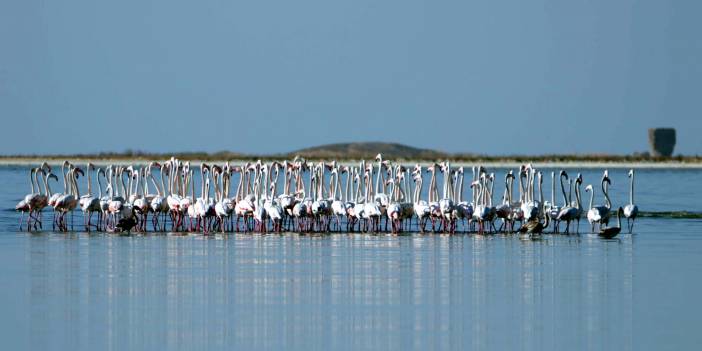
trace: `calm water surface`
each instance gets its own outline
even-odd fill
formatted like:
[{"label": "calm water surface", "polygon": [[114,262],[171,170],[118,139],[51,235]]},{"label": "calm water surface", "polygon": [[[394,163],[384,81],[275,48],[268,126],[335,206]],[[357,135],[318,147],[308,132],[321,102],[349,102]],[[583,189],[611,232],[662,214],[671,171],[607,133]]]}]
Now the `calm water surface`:
[{"label": "calm water surface", "polygon": [[[603,240],[594,235],[546,235],[542,241],[521,241],[517,236],[497,235],[384,235],[338,234],[324,236],[278,235],[237,235],[219,236],[152,234],[145,236],[121,236],[91,233],[17,232],[18,215],[11,210],[0,211],[0,335],[6,350],[31,349],[113,350],[134,349],[267,349],[318,350],[341,349],[527,349],[693,349],[702,343],[702,334],[696,330],[702,321],[702,283],[702,220],[649,218],[638,220],[634,235],[624,234],[613,240]],[[699,200],[701,171],[640,171],[637,203],[647,211],[702,210]],[[0,174],[6,181],[0,194],[0,204],[10,209],[28,190],[24,169],[4,167]],[[615,171],[612,191],[615,204],[624,203],[627,185],[624,171]]]}]

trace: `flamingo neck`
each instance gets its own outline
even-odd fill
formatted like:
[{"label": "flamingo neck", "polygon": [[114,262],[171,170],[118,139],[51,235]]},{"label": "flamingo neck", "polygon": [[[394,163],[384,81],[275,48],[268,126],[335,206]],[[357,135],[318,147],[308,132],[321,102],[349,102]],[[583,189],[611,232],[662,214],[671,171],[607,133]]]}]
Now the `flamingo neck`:
[{"label": "flamingo neck", "polygon": [[568,202],[565,190],[563,181],[564,175],[562,175],[558,178],[560,178],[560,184],[562,191],[563,199],[564,203],[563,207],[564,207],[568,206]]},{"label": "flamingo neck", "polygon": [[[195,188],[195,182],[191,180],[189,180],[191,191],[191,205],[194,205],[195,201],[196,203]],[[190,170],[186,176],[190,179],[193,177],[194,171]]]},{"label": "flamingo neck", "polygon": [[91,168],[89,167],[87,167],[87,195],[92,195],[91,177],[91,171],[90,173]]},{"label": "flamingo neck", "polygon": [[34,178],[35,170],[33,167],[30,171],[29,178],[31,190],[31,194],[34,194],[35,192]]},{"label": "flamingo neck", "polygon": [[577,209],[579,210],[582,208],[580,190],[580,186],[581,186],[580,182],[576,182],[575,187],[575,193],[576,197]]},{"label": "flamingo neck", "polygon": [[607,186],[604,184],[606,183],[603,179],[602,186],[602,190],[605,198],[606,204],[606,206],[609,210],[611,207],[611,202],[608,193]]},{"label": "flamingo neck", "polygon": [[65,167],[65,163],[63,163],[61,169],[62,169],[62,173],[64,189],[63,193],[68,193],[67,175],[66,174]]},{"label": "flamingo neck", "polygon": [[50,186],[49,181],[48,174],[45,175],[45,180],[47,196],[48,197],[50,198],[53,195]]},{"label": "flamingo neck", "polygon": [[[47,194],[46,189],[46,179],[43,177],[39,177],[39,172],[35,172],[35,179],[37,186],[38,193],[41,195],[46,195]],[[42,193],[42,186],[39,185],[39,179],[41,179],[45,193],[43,194]]]},{"label": "flamingo neck", "polygon": [[71,176],[71,179],[73,184],[75,195],[76,198],[80,198],[80,194],[76,178],[75,177],[73,173]]}]

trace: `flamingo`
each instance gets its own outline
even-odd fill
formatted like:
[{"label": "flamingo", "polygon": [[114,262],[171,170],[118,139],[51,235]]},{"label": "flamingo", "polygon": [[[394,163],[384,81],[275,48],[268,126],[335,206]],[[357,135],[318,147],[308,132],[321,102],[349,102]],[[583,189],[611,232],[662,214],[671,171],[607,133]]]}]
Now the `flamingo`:
[{"label": "flamingo", "polygon": [[423,179],[421,175],[422,169],[418,164],[415,168],[413,179],[415,183],[414,202],[413,207],[414,213],[417,217],[417,222],[420,229],[422,233],[425,231],[426,221],[430,218],[431,212],[429,205],[427,201],[421,199],[421,196]]},{"label": "flamingo", "polygon": [[[140,231],[146,231],[146,224],[148,220],[148,214],[150,210],[150,199],[147,198],[148,192],[147,170],[145,168],[137,171],[136,174],[137,179],[136,182],[136,195],[132,203],[133,208],[138,216],[138,220],[137,229]],[[143,190],[143,195],[138,193]]]},{"label": "flamingo", "polygon": [[225,224],[230,217],[234,209],[232,201],[229,197],[229,188],[228,181],[230,174],[229,164],[226,164],[224,170],[219,167],[214,168],[217,172],[213,172],[215,185],[215,211],[218,223],[222,232],[225,233]]},{"label": "flamingo", "polygon": [[77,180],[79,174],[84,175],[83,171],[79,168],[72,166],[68,173],[68,180],[69,184],[68,187],[69,191],[58,199],[54,206],[54,210],[60,212],[59,221],[61,229],[65,231],[67,230],[67,226],[65,222],[65,214],[70,213],[77,207],[80,194],[76,180]]},{"label": "flamingo", "polygon": [[[207,213],[209,190],[209,166],[203,163],[200,165],[201,187],[201,196],[196,198],[192,206],[192,210],[188,209],[188,213],[191,219],[191,228],[192,226],[192,220],[196,218],[197,224],[194,230],[201,231],[201,224],[204,228],[204,232],[208,233],[204,221]],[[193,197],[195,196],[193,186]]]},{"label": "flamingo", "polygon": [[[48,206],[55,208],[56,203],[59,198],[67,194],[68,188],[67,168],[70,170],[71,165],[69,161],[65,160],[61,166],[61,170],[63,181],[63,192],[57,192],[52,194],[49,198],[48,202]],[[57,218],[56,216],[58,212],[54,210],[53,214],[52,227],[53,230],[57,224]]]},{"label": "flamingo", "polygon": [[557,221],[566,221],[566,227],[565,234],[569,233],[570,227],[570,222],[576,219],[578,213],[578,209],[574,206],[567,200],[562,180],[563,178],[568,179],[568,175],[565,171],[561,171],[561,185],[563,193],[564,201],[564,207],[560,211],[557,217]]},{"label": "flamingo", "polygon": [[270,219],[272,226],[272,231],[278,232],[282,232],[282,222],[284,214],[284,211],[278,202],[278,197],[276,196],[277,190],[277,185],[279,178],[279,169],[280,165],[276,162],[272,163],[273,170],[269,172],[268,179],[270,182],[269,186],[271,194],[264,199],[263,205],[268,219]]},{"label": "flamingo", "polygon": [[441,212],[444,232],[449,231],[447,232],[453,233],[455,228],[455,217],[452,215],[455,207],[451,190],[452,186],[450,164],[449,162],[446,162],[441,165],[441,171],[444,175],[443,188],[443,198],[439,202],[439,207]]},{"label": "flamingo", "polygon": [[[194,170],[191,170],[190,164],[189,162],[181,163],[180,161],[176,161],[175,168],[176,170],[173,176],[173,186],[171,194],[178,203],[175,213],[178,223],[174,226],[177,228],[179,227],[184,228],[185,215],[187,215],[190,222],[190,230],[193,230],[193,223],[198,218],[194,208],[196,201],[195,197],[194,176]],[[190,198],[187,194],[189,188],[193,191]],[[204,180],[202,180],[201,187],[204,188]],[[203,171],[202,166],[199,171]]]},{"label": "flamingo", "polygon": [[[172,230],[178,231],[183,223],[184,214],[187,213],[187,209],[183,210],[181,207],[181,203],[184,199],[177,190],[175,185],[179,183],[179,178],[181,177],[179,163],[175,158],[171,158],[168,162],[165,163],[161,170],[163,177],[163,171],[168,177],[168,186],[164,188],[164,194],[166,197],[166,203],[168,207],[168,212],[172,221]],[[184,176],[187,176],[189,171],[189,166],[183,170]],[[191,204],[187,200],[184,204],[189,206]],[[184,189],[188,189],[186,185]]]},{"label": "flamingo", "polygon": [[614,237],[620,233],[621,231],[621,216],[624,211],[620,206],[617,211],[617,223],[618,223],[616,227],[611,227],[601,228],[599,234],[599,236],[604,237],[602,238],[610,239]]},{"label": "flamingo", "polygon": [[[362,188],[364,188],[363,183],[365,179],[365,170],[362,178],[360,172],[365,169],[362,162],[362,166],[356,171],[354,176],[354,180],[356,187],[352,211],[348,211],[353,217],[354,215],[353,222],[359,222],[359,232],[361,229],[361,220],[365,220],[365,197],[361,195]],[[354,226],[351,226],[353,231]]]},{"label": "flamingo", "polygon": [[79,205],[83,214],[84,220],[84,224],[85,228],[89,231],[91,225],[90,223],[93,212],[100,211],[100,198],[96,197],[92,194],[91,175],[91,171],[94,170],[94,166],[92,163],[88,163],[86,168],[87,172],[87,193],[80,197],[79,201]]},{"label": "flamingo", "polygon": [[440,205],[438,199],[438,192],[436,174],[436,167],[439,167],[440,165],[435,163],[427,168],[427,171],[431,173],[431,177],[428,192],[429,190],[428,199],[428,204],[430,211],[430,219],[432,222],[432,231],[435,231],[435,224],[436,220],[442,220],[443,218]]},{"label": "flamingo", "polygon": [[581,193],[580,188],[582,184],[583,180],[582,176],[579,172],[576,178],[574,187],[576,196],[575,205],[576,211],[575,215],[575,219],[577,223],[576,232],[580,233],[579,232],[579,225],[581,217],[583,212],[581,200]]},{"label": "flamingo", "polygon": [[499,230],[502,230],[503,226],[506,229],[512,230],[511,225],[511,216],[512,212],[511,203],[511,195],[510,180],[514,178],[512,171],[509,171],[505,176],[505,189],[502,203],[496,207],[496,214],[498,218],[502,219],[503,223]]},{"label": "flamingo", "polygon": [[254,197],[247,194],[249,186],[249,181],[248,181],[250,172],[253,166],[248,163],[242,166],[242,173],[236,195],[236,203],[234,208],[234,212],[237,218],[236,221],[237,231],[239,231],[239,219],[243,217],[244,225],[244,230],[248,232],[248,218],[253,217],[254,205],[253,201]]},{"label": "flamingo", "polygon": [[261,184],[267,179],[267,167],[261,167],[260,163],[256,165],[255,182],[254,188],[255,200],[255,204],[253,214],[253,218],[255,222],[257,231],[262,232],[266,230],[265,223],[267,216],[265,209],[263,205],[263,200],[262,196],[263,192],[263,188],[265,188],[265,184]]},{"label": "flamingo", "polygon": [[[27,199],[29,207],[28,230],[30,225],[29,218],[34,220],[33,226],[36,231],[37,228],[42,229],[41,211],[48,203],[48,197],[49,191],[47,187],[48,181],[46,172],[44,171],[42,167],[36,168],[34,174],[34,181],[37,187],[37,193],[32,195],[29,199]],[[38,180],[41,179],[46,193],[41,193],[41,187]]]},{"label": "flamingo", "polygon": [[37,169],[35,168],[31,168],[29,178],[31,189],[31,193],[27,194],[21,201],[16,204],[15,209],[16,211],[20,211],[22,215],[19,222],[20,228],[18,229],[22,230],[22,225],[24,213],[26,212],[28,213],[27,224],[27,230],[29,230],[31,215],[30,206],[30,202],[32,198],[36,195],[34,181],[34,176]]},{"label": "flamingo", "polygon": [[[389,201],[389,196],[385,192],[385,172],[383,172],[383,167],[390,169],[388,161],[384,161],[381,153],[377,154],[375,159],[378,163],[378,171],[377,178],[375,182],[375,190],[371,189],[373,195],[373,199],[377,204],[380,211],[380,216],[377,221],[384,216],[386,216],[386,212]],[[371,178],[373,175],[373,168],[370,164],[371,172]],[[387,219],[385,225],[385,229],[387,229]],[[369,182],[372,184],[372,177]],[[382,193],[381,191],[380,186],[382,186]],[[380,223],[378,222],[378,226]]]},{"label": "flamingo", "polygon": [[[367,201],[364,205],[364,212],[363,210],[364,218],[367,223],[367,231],[371,231],[376,232],[379,230],[379,224],[380,218],[382,214],[380,202],[374,201]],[[373,166],[370,164],[366,172],[366,188],[365,199],[373,199]]]},{"label": "flamingo", "polygon": [[[98,167],[96,176],[100,192],[100,199],[99,203],[100,209],[99,216],[102,217],[98,219],[99,226],[104,226],[105,222],[108,217],[109,213],[109,205],[111,198],[108,193],[112,193],[111,186],[107,180],[107,176],[104,170]],[[106,191],[104,195],[102,193],[102,184],[100,181],[100,175],[102,174],[108,184],[106,186]]]},{"label": "flamingo", "polygon": [[121,212],[123,208],[125,199],[120,192],[120,183],[124,185],[121,175],[123,171],[121,167],[119,166],[114,167],[110,166],[107,171],[108,173],[108,185],[109,199],[107,212],[109,213],[108,222],[111,218],[111,225],[113,230],[117,222],[117,217]]},{"label": "flamingo", "polygon": [[639,211],[637,205],[634,204],[634,171],[632,168],[627,175],[631,179],[630,184],[630,191],[629,204],[626,205],[623,210],[624,215],[627,219],[627,226],[630,234],[633,230],[633,227]]},{"label": "flamingo", "polygon": [[397,198],[396,194],[397,188],[395,184],[395,179],[388,179],[386,182],[390,185],[391,189],[390,193],[389,202],[387,209],[387,214],[388,218],[391,222],[392,233],[395,234],[400,231],[400,222],[401,218],[402,210],[399,203],[397,202]]},{"label": "flamingo", "polygon": [[555,198],[555,172],[552,171],[551,174],[551,199],[550,203],[548,202],[544,202],[545,206],[544,207],[547,215],[550,216],[552,221],[554,221],[554,227],[557,227],[557,223],[555,223],[559,212],[560,212],[560,208],[557,204]]},{"label": "flamingo", "polygon": [[486,180],[489,181],[489,187],[486,187],[487,193],[487,203],[488,215],[487,219],[493,231],[496,231],[496,228],[494,226],[494,222],[496,215],[496,209],[493,203],[493,199],[495,179],[495,173],[490,173]]},{"label": "flamingo", "polygon": [[[539,210],[541,201],[534,201],[534,185],[536,173],[538,172],[534,169],[530,164],[526,166],[526,190],[524,200],[522,203],[521,208],[524,215],[524,219],[527,221],[531,221],[535,219],[540,215]],[[541,192],[541,186],[539,183],[539,189]]]},{"label": "flamingo", "polygon": [[326,219],[331,213],[331,203],[324,195],[324,173],[325,165],[322,162],[315,167],[316,171],[315,191],[314,194],[315,198],[312,204],[312,213],[314,218],[317,223],[319,230],[328,230],[328,223]]},{"label": "flamingo", "polygon": [[[339,190],[340,182],[339,169],[338,167],[334,167],[331,172],[331,180],[333,183],[332,194],[332,198],[331,209],[337,223],[337,227],[340,232],[341,228],[341,223],[340,218],[346,216],[346,208],[345,203],[342,192],[341,197],[337,197],[337,193]],[[342,175],[346,171],[342,169]]]},{"label": "flamingo", "polygon": [[[132,195],[132,182],[134,174],[133,167],[131,166],[122,169],[120,176],[120,184],[122,187],[124,199],[122,206],[116,214],[117,220],[118,223],[127,220],[135,216],[135,212],[133,202],[134,198],[135,199]],[[124,184],[124,180],[125,170],[128,180],[126,185]]]},{"label": "flamingo", "polygon": [[[48,199],[52,196],[52,192],[50,187],[49,180],[50,179],[58,180],[57,176],[51,173],[50,168],[47,164],[48,172],[44,171],[43,166],[37,170],[44,175],[42,179],[44,186],[45,192],[39,196],[35,197],[30,203],[31,210],[35,212],[35,229],[37,224],[41,230],[42,228],[42,211],[48,204]],[[36,217],[39,217],[37,222]],[[35,179],[37,174],[35,173]],[[38,187],[38,181],[37,184]]]},{"label": "flamingo", "polygon": [[288,163],[288,161],[284,161],[282,166],[283,170],[284,179],[283,180],[283,192],[278,197],[278,202],[284,211],[283,216],[284,216],[283,221],[286,222],[292,219],[292,211],[296,203],[296,197],[291,193],[290,188],[290,183],[292,180],[297,168],[295,163]]},{"label": "flamingo", "polygon": [[[413,214],[412,204],[409,199],[412,194],[411,188],[407,185],[409,184],[405,176],[405,174],[408,170],[404,167],[400,165],[396,165],[394,172],[394,181],[393,188],[390,195],[393,196],[398,207],[397,212],[396,221],[399,226],[398,231],[403,231],[405,220],[411,218]],[[388,220],[391,220],[388,206]],[[405,193],[405,188],[407,188],[408,194]]]},{"label": "flamingo", "polygon": [[160,227],[159,219],[161,214],[167,213],[168,207],[166,200],[164,196],[164,190],[163,171],[161,171],[161,184],[159,185],[153,175],[152,170],[154,167],[161,168],[160,164],[156,162],[151,162],[147,170],[147,177],[152,183],[152,184],[156,190],[157,194],[152,196],[149,202],[150,211],[153,213],[152,221],[153,229],[157,231]]},{"label": "flamingo", "polygon": [[485,182],[485,175],[481,174],[479,180],[472,182],[471,187],[478,188],[477,195],[478,193],[477,200],[475,210],[473,214],[473,219],[478,222],[478,233],[484,233],[484,226],[485,222],[489,221],[490,210],[487,204],[487,186]]},{"label": "flamingo", "polygon": [[[412,187],[410,185],[410,179],[412,176],[410,170],[398,165],[398,171],[400,183],[402,185],[399,190],[400,195],[402,200],[400,203],[401,211],[401,215],[402,221],[408,220],[407,227],[409,231],[411,228],[411,221],[414,214],[414,209],[413,202],[414,196]],[[407,193],[406,195],[404,189],[407,189]]]},{"label": "flamingo", "polygon": [[587,218],[591,226],[591,231],[594,232],[594,227],[595,223],[601,224],[606,223],[610,213],[611,204],[607,192],[605,184],[611,182],[606,172],[602,179],[601,183],[601,187],[603,192],[605,196],[606,204],[599,206],[593,206],[594,197],[594,193],[593,189],[591,185],[588,186],[590,190],[586,189],[586,191],[591,191],[591,195],[589,209],[587,213]]},{"label": "flamingo", "polygon": [[354,225],[355,215],[355,200],[353,187],[357,181],[356,176],[356,172],[355,168],[346,166],[342,168],[347,175],[345,183],[343,198],[342,198],[344,209],[344,217],[346,217],[347,223],[347,231],[352,229]]}]

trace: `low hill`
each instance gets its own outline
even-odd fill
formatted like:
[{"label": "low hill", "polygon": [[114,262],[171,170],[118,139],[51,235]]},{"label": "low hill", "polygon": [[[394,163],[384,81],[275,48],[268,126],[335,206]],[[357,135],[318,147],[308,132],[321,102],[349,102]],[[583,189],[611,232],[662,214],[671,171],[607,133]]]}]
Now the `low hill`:
[{"label": "low hill", "polygon": [[340,143],[323,145],[314,147],[306,148],[292,152],[288,155],[293,156],[298,155],[308,158],[321,159],[370,159],[381,153],[384,158],[393,159],[440,159],[448,157],[449,154],[429,149],[422,149],[396,143],[370,142],[361,142],[357,143]]}]

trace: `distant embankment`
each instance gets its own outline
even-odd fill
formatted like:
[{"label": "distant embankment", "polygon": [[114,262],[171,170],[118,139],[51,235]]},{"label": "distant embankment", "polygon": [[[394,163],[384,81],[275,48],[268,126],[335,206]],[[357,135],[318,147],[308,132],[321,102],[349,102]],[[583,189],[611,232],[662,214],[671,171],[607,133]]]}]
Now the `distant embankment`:
[{"label": "distant embankment", "polygon": [[450,154],[429,149],[422,149],[396,143],[367,142],[361,143],[338,143],[306,148],[290,153],[289,156],[293,156],[298,155],[306,158],[323,159],[373,159],[378,153],[382,154],[384,158],[392,159],[431,160],[438,160],[452,158]]},{"label": "distant embankment", "polygon": [[380,152],[385,159],[412,161],[435,161],[448,160],[461,162],[508,163],[522,163],[526,162],[545,163],[630,163],[673,164],[702,164],[702,156],[652,156],[648,153],[625,155],[591,154],[573,154],[567,155],[559,154],[537,155],[508,155],[496,156],[467,153],[448,153],[435,150],[418,148],[396,143],[368,142],[360,143],[338,143],[306,148],[287,153],[271,154],[249,154],[225,151],[211,153],[203,152],[188,152],[154,153],[128,150],[124,152],[109,152],[90,154],[19,155],[8,155],[0,156],[0,163],[7,164],[33,162],[45,160],[55,162],[67,159],[72,160],[109,161],[139,161],[164,160],[174,156],[182,160],[214,161],[237,160],[274,160],[291,159],[298,155],[310,160],[332,160],[347,161],[363,159],[372,159]]}]

